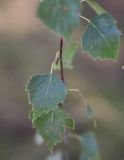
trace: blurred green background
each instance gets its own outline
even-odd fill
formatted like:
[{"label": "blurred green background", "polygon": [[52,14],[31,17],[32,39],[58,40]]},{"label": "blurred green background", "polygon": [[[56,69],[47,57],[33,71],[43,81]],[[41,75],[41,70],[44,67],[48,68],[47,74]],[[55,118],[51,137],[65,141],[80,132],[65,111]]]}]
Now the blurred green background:
[{"label": "blurred green background", "polygon": [[[25,91],[25,86],[27,81],[32,74],[49,72],[51,63],[54,58],[55,54],[59,47],[59,39],[51,32],[46,28],[43,25],[35,16],[38,0],[0,0],[0,160],[45,160],[49,153],[45,145],[39,146],[35,143],[34,138],[35,131],[32,128],[31,122],[28,119],[28,112],[30,109]],[[122,33],[121,44],[119,51],[119,57],[117,63],[110,61],[105,61],[101,60],[93,61],[90,56],[83,54],[79,49],[73,62],[74,66],[74,70],[65,70],[65,77],[67,84],[70,88],[79,88],[84,95],[94,111],[97,122],[97,128],[95,131],[99,147],[101,154],[102,160],[124,160],[124,83],[124,71],[122,67],[124,64],[124,57],[123,53],[124,47],[124,39],[123,35],[124,25],[124,1],[122,0],[115,1],[111,0],[99,0],[98,2],[102,4],[116,19],[118,22],[118,26]],[[76,131],[82,134],[86,131],[92,129],[92,122],[87,121],[83,115],[81,100],[75,94],[71,94],[67,98],[64,106],[72,115],[76,121]],[[73,140],[72,139],[68,148],[71,160],[77,160],[80,149],[77,141]],[[82,27],[78,28],[73,35],[73,39],[79,39],[80,34],[86,24],[81,22]],[[83,12],[83,14],[88,17],[92,17],[95,13],[90,10],[87,5]],[[58,158],[54,158],[54,160],[61,160]],[[56,148],[57,149],[61,148],[61,145]]]}]

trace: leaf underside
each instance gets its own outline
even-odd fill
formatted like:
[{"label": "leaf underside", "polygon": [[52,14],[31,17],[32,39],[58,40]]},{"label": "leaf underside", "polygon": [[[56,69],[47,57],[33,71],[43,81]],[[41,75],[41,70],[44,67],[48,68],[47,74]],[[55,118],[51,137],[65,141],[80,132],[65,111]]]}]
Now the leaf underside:
[{"label": "leaf underside", "polygon": [[82,47],[84,50],[85,51],[89,52],[89,53],[92,57],[96,59],[97,58],[109,58],[113,59],[117,58],[117,50],[119,45],[120,37],[120,33],[118,29],[117,28],[115,20],[111,15],[107,13],[103,13],[103,14],[97,16],[90,20],[84,33],[82,39]]},{"label": "leaf underside", "polygon": [[73,30],[73,29],[79,25],[80,21],[79,17],[77,13],[80,9],[80,6],[78,1],[76,0],[43,0],[41,1],[40,1],[38,6],[37,13],[38,17],[43,21],[45,25],[52,29],[52,30],[66,38],[68,38]]}]

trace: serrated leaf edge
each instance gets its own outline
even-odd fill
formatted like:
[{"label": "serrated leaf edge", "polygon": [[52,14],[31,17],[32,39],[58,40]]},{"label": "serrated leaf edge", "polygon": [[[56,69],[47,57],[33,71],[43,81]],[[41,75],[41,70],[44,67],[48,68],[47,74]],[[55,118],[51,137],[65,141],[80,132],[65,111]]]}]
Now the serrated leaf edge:
[{"label": "serrated leaf edge", "polygon": [[[84,50],[82,43],[82,38],[88,27],[88,24],[92,23],[90,21],[85,28],[82,35],[80,39],[81,43],[81,49],[83,53],[84,51],[84,54],[88,54],[91,59],[95,61],[99,60],[106,61],[104,60],[108,61],[109,60],[114,62],[117,63],[117,60],[116,59],[118,58],[118,54],[113,58],[108,58],[104,57],[106,58],[98,56],[97,57],[93,57],[88,50]],[[117,54],[119,49],[120,43],[120,37],[119,40],[118,46],[116,50]],[[118,22],[113,18],[115,24]],[[112,15],[107,12],[106,14],[107,14],[113,17]],[[118,30],[120,34],[121,37],[121,32],[118,28]],[[100,15],[104,14],[106,13],[103,13]],[[91,20],[94,18],[95,18],[94,16]],[[99,14],[98,16],[100,16]]]},{"label": "serrated leaf edge", "polygon": [[[62,143],[64,135],[65,130],[68,128],[69,129],[73,129],[74,131],[75,127],[75,120],[74,122],[73,117],[72,119],[70,114],[66,112],[66,113],[68,117],[68,119],[71,119],[73,123],[73,124],[72,128],[65,125],[62,125],[63,129],[63,133],[59,134],[59,140],[57,140],[54,144],[53,142],[52,149],[49,145],[50,141],[44,138],[42,134],[40,134],[33,124],[33,120],[34,121],[38,118],[39,118],[41,117],[37,117],[36,119],[32,119],[32,124],[34,129],[36,129],[40,136],[41,135],[42,136],[45,141],[45,142],[49,149],[52,154],[54,147],[58,144]],[[47,112],[43,112],[42,114],[46,113],[46,114],[51,111],[55,111],[53,110],[51,110]],[[41,114],[41,116],[42,116],[42,115]]]},{"label": "serrated leaf edge", "polygon": [[[35,76],[41,76],[42,75],[43,76],[49,74],[53,74],[54,75],[63,83],[61,80],[61,79],[58,78],[55,74],[51,73],[47,73],[45,74],[41,75],[43,74],[33,74],[29,79],[26,84],[25,92],[27,93],[28,98],[28,102],[32,107],[33,108],[34,107],[31,102],[30,99],[30,93],[29,93],[27,88],[28,88],[29,83],[33,78]],[[59,103],[62,103],[63,104],[67,95],[68,91],[66,84],[64,82],[65,88],[65,95],[63,101],[61,101],[55,106],[59,105]]]}]

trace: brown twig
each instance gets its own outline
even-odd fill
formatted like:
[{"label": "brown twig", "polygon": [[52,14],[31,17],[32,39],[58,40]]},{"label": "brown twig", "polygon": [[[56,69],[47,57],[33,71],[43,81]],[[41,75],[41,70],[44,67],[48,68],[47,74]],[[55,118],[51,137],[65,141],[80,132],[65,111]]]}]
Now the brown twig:
[{"label": "brown twig", "polygon": [[60,58],[59,56],[60,60],[60,69],[61,79],[64,83],[64,77],[63,64],[63,38],[61,38],[60,41]]},{"label": "brown twig", "polygon": [[[64,79],[64,75],[63,62],[63,38],[60,38],[60,50],[59,54],[60,68],[61,80],[65,83]],[[64,139],[63,139],[65,146],[66,144],[64,151],[63,160],[69,160],[69,155],[67,150],[68,142],[68,134],[67,130],[65,130],[64,137]],[[61,103],[58,105],[62,107],[62,104]],[[57,62],[58,64],[58,59]]]}]

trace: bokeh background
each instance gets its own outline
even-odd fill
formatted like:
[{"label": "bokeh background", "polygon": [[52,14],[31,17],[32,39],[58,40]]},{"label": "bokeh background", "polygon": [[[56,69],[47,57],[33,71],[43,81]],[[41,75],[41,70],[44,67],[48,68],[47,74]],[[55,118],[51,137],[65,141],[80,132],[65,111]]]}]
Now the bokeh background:
[{"label": "bokeh background", "polygon": [[[28,119],[28,112],[30,109],[25,91],[25,86],[27,81],[32,74],[49,72],[51,63],[54,58],[55,54],[59,47],[59,38],[45,27],[36,17],[36,11],[38,0],[0,0],[0,160],[46,160],[44,158],[51,159],[47,157],[49,153],[45,145],[40,146],[35,143],[34,138],[35,132],[32,128],[31,123]],[[122,0],[115,1],[111,0],[100,0],[98,1],[103,6],[115,17],[118,22],[118,26],[122,33],[118,59],[117,63],[110,61],[104,61],[100,60],[94,61],[87,55],[78,50],[73,62],[74,70],[65,70],[65,77],[67,84],[70,88],[80,88],[95,113],[95,118],[97,122],[97,129],[93,130],[95,131],[102,159],[103,160],[124,160],[124,71],[122,66],[124,65],[124,56],[123,52],[124,48],[124,39],[123,35],[124,27],[124,1]],[[93,129],[92,122],[87,121],[83,116],[82,107],[83,107],[79,98],[75,94],[71,94],[67,98],[64,106],[72,115],[76,121],[76,131],[82,134],[86,131]],[[71,140],[71,144],[68,148],[71,160],[76,160],[80,151],[78,147],[78,142],[74,140]],[[79,36],[86,24],[82,20],[81,27],[76,30],[73,35],[73,39],[79,39]],[[90,17],[96,14],[86,6],[86,8],[82,11],[85,16]],[[60,160],[60,159],[54,156],[53,160]],[[62,146],[60,145],[56,150]]]}]

